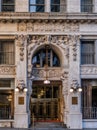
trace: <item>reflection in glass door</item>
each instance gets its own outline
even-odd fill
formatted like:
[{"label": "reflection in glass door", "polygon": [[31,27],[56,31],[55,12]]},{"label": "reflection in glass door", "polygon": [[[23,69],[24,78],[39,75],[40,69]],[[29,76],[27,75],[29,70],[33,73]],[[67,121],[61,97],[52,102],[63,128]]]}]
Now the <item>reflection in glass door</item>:
[{"label": "reflection in glass door", "polygon": [[35,120],[38,121],[59,121],[60,119],[60,104],[61,92],[61,88],[60,86],[52,85],[33,85],[33,89],[31,97],[31,102],[30,107],[31,105],[30,111],[31,109],[31,114],[34,115]]}]

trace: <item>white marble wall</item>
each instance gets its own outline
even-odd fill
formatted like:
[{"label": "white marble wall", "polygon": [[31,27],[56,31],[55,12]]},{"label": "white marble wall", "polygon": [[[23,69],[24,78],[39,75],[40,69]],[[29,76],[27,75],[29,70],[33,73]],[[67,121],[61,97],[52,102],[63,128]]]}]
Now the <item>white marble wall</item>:
[{"label": "white marble wall", "polygon": [[80,0],[67,0],[67,12],[70,13],[79,13],[80,11],[80,6],[81,8],[80,4]]},{"label": "white marble wall", "polygon": [[15,0],[15,12],[29,12],[29,0]]}]

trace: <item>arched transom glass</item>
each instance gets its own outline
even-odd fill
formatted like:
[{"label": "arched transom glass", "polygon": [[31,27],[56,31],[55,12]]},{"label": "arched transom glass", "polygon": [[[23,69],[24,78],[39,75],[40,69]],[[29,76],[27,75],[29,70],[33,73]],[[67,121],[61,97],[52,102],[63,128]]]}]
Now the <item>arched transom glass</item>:
[{"label": "arched transom glass", "polygon": [[60,61],[58,57],[54,51],[48,46],[45,46],[45,47],[36,52],[32,58],[32,63],[33,67],[45,67],[45,65],[49,66],[50,67],[59,67],[60,65]]}]

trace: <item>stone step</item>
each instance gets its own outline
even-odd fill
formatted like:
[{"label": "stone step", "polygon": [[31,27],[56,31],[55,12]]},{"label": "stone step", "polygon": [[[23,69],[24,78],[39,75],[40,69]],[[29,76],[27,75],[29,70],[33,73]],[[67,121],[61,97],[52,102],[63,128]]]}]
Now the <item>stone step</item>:
[{"label": "stone step", "polygon": [[62,122],[36,122],[33,127],[33,124],[32,126],[33,128],[38,129],[44,129],[48,130],[51,129],[51,130],[55,128],[56,129],[60,130],[60,128],[66,128],[65,125],[64,127]]}]

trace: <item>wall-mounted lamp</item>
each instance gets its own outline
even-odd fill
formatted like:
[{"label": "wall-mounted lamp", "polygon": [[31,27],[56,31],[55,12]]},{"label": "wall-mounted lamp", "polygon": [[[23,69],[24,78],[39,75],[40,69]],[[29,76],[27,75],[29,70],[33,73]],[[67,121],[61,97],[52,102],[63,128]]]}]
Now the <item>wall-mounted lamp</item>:
[{"label": "wall-mounted lamp", "polygon": [[20,87],[16,87],[15,91],[18,92],[27,92],[29,90],[25,87],[21,88]]},{"label": "wall-mounted lamp", "polygon": [[71,86],[70,90],[71,94],[73,92],[82,92],[82,89],[79,85],[77,80],[73,80]]},{"label": "wall-mounted lamp", "polygon": [[71,87],[70,90],[71,94],[73,92],[82,92],[82,88],[80,87],[76,87],[78,88]]},{"label": "wall-mounted lamp", "polygon": [[15,89],[16,92],[27,92],[28,91],[27,86],[26,88],[23,80],[20,80],[17,87]]}]

